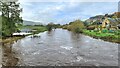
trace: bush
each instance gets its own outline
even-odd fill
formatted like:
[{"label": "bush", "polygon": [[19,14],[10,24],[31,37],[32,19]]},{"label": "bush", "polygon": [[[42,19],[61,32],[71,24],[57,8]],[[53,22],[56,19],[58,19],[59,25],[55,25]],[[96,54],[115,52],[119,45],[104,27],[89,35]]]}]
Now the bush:
[{"label": "bush", "polygon": [[85,27],[82,21],[78,20],[77,20],[75,21],[74,21],[67,26],[67,28],[70,32],[71,31],[78,33],[82,33],[82,29],[86,28]]},{"label": "bush", "polygon": [[74,30],[74,32],[79,33],[83,33],[82,29],[81,29],[78,27],[77,26]]},{"label": "bush", "polygon": [[95,28],[95,26],[89,26],[88,25],[87,30],[94,30]]},{"label": "bush", "polygon": [[109,33],[114,33],[116,31],[112,30],[109,30]]},{"label": "bush", "polygon": [[53,23],[50,23],[46,26],[48,31],[51,31],[53,27]]},{"label": "bush", "polygon": [[94,30],[94,32],[99,32],[99,30]]},{"label": "bush", "polygon": [[66,25],[61,28],[66,29],[67,29],[67,25]]},{"label": "bush", "polygon": [[120,35],[120,31],[118,30],[114,32],[116,36],[117,35]]},{"label": "bush", "polygon": [[105,29],[101,31],[104,33],[107,33],[109,31]]}]

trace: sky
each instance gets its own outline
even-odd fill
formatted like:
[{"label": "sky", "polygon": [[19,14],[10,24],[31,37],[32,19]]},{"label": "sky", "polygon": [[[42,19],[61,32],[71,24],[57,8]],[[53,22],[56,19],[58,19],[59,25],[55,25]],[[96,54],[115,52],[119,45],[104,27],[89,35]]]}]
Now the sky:
[{"label": "sky", "polygon": [[88,19],[90,17],[98,15],[103,15],[107,13],[111,14],[118,11],[118,2],[37,2],[31,1],[33,2],[20,2],[20,7],[23,8],[23,12],[21,13],[21,17],[22,16],[24,20],[39,22],[45,24],[47,24],[51,22],[55,23],[64,24],[68,23],[77,19],[84,20]]}]

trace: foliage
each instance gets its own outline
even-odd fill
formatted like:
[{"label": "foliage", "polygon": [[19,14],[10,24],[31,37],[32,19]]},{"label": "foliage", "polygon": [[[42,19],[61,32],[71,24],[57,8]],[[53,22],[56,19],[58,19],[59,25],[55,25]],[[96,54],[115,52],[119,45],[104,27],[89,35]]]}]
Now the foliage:
[{"label": "foliage", "polygon": [[113,33],[116,35],[120,35],[120,30],[117,30]]},{"label": "foliage", "polygon": [[76,20],[72,22],[71,21],[69,25],[64,27],[65,29],[65,27],[69,30],[77,33],[81,33],[83,31],[81,30],[85,28],[85,27],[82,21],[78,20]]},{"label": "foliage", "polygon": [[61,28],[63,27],[59,24],[53,24],[52,27],[56,29],[57,28]]},{"label": "foliage", "polygon": [[36,34],[47,30],[46,26],[41,25],[37,26],[39,25],[35,26],[20,26],[19,29],[27,29],[36,30],[31,33]]},{"label": "foliage", "polygon": [[108,31],[109,30],[106,29],[102,30],[102,33],[107,33]]},{"label": "foliage", "polygon": [[13,32],[17,31],[17,29],[16,22],[17,24],[22,22],[22,18],[20,16],[20,12],[22,12],[22,9],[19,8],[19,3],[13,2],[0,2],[1,6],[2,17],[1,15],[2,19],[2,36],[11,36]]},{"label": "foliage", "polygon": [[49,23],[46,27],[47,27],[48,31],[51,31],[53,27],[54,24],[53,23]]},{"label": "foliage", "polygon": [[47,27],[48,31],[51,31],[54,27],[54,29],[58,28],[62,28],[63,27],[59,24],[55,24],[51,22],[52,23],[48,23],[46,27]]},{"label": "foliage", "polygon": [[120,33],[119,35],[120,31],[117,31],[113,33],[105,32],[107,33],[103,32],[98,32],[92,31],[92,32],[88,30],[84,30],[83,33],[87,35],[91,36],[95,38],[104,39],[102,40],[109,41],[119,43],[120,43]]},{"label": "foliage", "polygon": [[66,24],[62,26],[63,29],[67,29],[68,28],[68,24]]}]

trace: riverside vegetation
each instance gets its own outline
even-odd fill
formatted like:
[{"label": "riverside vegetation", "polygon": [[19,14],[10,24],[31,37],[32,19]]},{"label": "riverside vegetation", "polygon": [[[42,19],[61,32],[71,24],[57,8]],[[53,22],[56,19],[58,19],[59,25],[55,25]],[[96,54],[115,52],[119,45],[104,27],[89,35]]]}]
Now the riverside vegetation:
[{"label": "riverside vegetation", "polygon": [[[0,43],[4,44],[3,45],[3,50],[4,52],[3,57],[4,55],[3,60],[3,65],[12,66],[16,65],[18,60],[19,59],[15,57],[13,52],[12,51],[12,46],[11,44],[19,39],[24,38],[22,37],[15,37],[12,35],[14,32],[18,32],[22,29],[30,29],[35,31],[32,31],[32,34],[36,34],[47,30],[50,31],[53,29],[60,28],[66,29],[70,31],[73,31],[75,33],[80,33],[91,36],[92,37],[102,39],[106,41],[114,42],[116,43],[120,43],[120,31],[119,29],[110,31],[112,30],[106,29],[102,30],[100,26],[96,20],[96,22],[92,22],[86,23],[85,21],[77,20],[74,21],[69,23],[70,24],[63,25],[50,23],[47,25],[33,25],[35,26],[27,25],[23,25],[23,21],[21,16],[20,18],[20,13],[22,12],[22,8],[19,7],[19,3],[15,2],[7,2],[9,3],[4,2],[0,2],[0,10],[1,8],[0,12],[3,14],[0,16],[0,30],[1,28],[0,35]],[[112,16],[108,16],[111,17],[115,18],[117,17],[110,15]],[[8,59],[6,62],[6,58]],[[119,23],[120,25],[120,20]]]},{"label": "riverside vegetation", "polygon": [[[96,30],[91,28],[91,26],[95,26],[93,25],[97,26],[97,27],[94,27],[98,29],[99,24],[98,26],[97,24],[97,21],[95,22],[92,21],[86,24],[86,22],[84,21],[78,20],[74,20],[76,21],[71,22],[68,24],[61,26],[60,24],[56,24],[50,23],[49,24],[45,26],[46,25],[36,25],[32,26],[28,25],[30,26],[26,25],[27,26],[23,25],[22,26],[23,19],[22,21],[22,17],[20,17],[20,13],[22,12],[22,8],[19,7],[19,3],[13,2],[3,3],[5,2],[0,2],[1,6],[2,11],[1,9],[2,15],[0,17],[0,25],[2,25],[1,28],[2,26],[0,33],[0,37],[3,39],[14,37],[11,35],[15,32],[19,32],[20,28],[21,29],[27,28],[33,30],[37,30],[33,32],[32,33],[34,34],[48,30],[49,31],[53,29],[54,27],[54,29],[58,28],[69,29],[67,30],[72,31],[76,33],[81,33],[91,36],[95,38],[98,38],[103,39],[108,41],[108,40],[112,42],[116,42],[119,43],[120,37],[119,39],[120,35],[119,37],[120,33],[120,30],[114,30],[114,32],[111,32],[107,29],[102,30]],[[98,18],[107,16],[111,18],[118,18],[115,16],[120,16],[119,15],[119,13],[116,14],[118,15],[114,16],[116,15],[108,15],[108,14],[104,16],[99,16]],[[87,28],[90,27],[89,29]],[[94,18],[93,16],[92,18]],[[101,29],[100,27],[99,29]],[[9,11],[10,10],[12,11]]]},{"label": "riverside vegetation", "polygon": [[[101,25],[96,24],[99,22],[97,21],[93,23],[95,24],[85,24],[87,23],[79,20],[75,20],[77,21],[70,22],[69,24],[63,25],[62,29],[63,28],[64,29],[68,29],[66,30],[72,31],[76,33],[80,33],[90,36],[94,38],[101,39],[107,41],[113,42],[116,43],[120,43],[120,29],[112,30],[106,28],[102,29]],[[120,22],[119,20],[118,25]]]},{"label": "riverside vegetation", "polygon": [[22,29],[27,28],[33,30],[37,30],[31,33],[34,34],[48,30],[46,28],[46,26],[42,25],[35,25],[33,26],[29,25],[31,26],[23,25],[23,20],[21,16],[20,18],[20,13],[22,12],[22,8],[19,7],[20,3],[14,2],[4,2],[0,1],[0,6],[1,10],[0,11],[2,14],[1,16],[0,14],[0,30],[1,28],[0,35],[0,42],[4,44],[12,43],[17,40],[22,38],[24,37],[15,37],[12,35],[14,32],[18,32]]},{"label": "riverside vegetation", "polygon": [[1,28],[0,29],[1,29],[0,34],[1,41],[0,42],[2,42],[6,44],[6,43],[10,43],[20,38],[21,37],[12,37],[12,33],[16,32],[19,24],[21,24],[23,21],[21,16],[20,18],[20,13],[22,12],[22,8],[19,7],[19,3],[13,2],[4,2],[0,1],[0,6],[1,10],[0,11],[2,14],[0,17],[0,24]]}]

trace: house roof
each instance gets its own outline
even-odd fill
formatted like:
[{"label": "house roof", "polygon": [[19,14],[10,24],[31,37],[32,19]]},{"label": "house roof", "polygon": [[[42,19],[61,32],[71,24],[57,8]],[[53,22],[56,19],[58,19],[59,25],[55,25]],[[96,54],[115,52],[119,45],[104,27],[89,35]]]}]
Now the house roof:
[{"label": "house roof", "polygon": [[116,25],[115,26],[119,24],[120,20],[120,18],[115,18],[117,19],[113,18],[108,18],[108,19],[112,25]]},{"label": "house roof", "polygon": [[116,20],[112,18],[108,18],[109,21],[113,23],[118,21],[116,21]]}]

